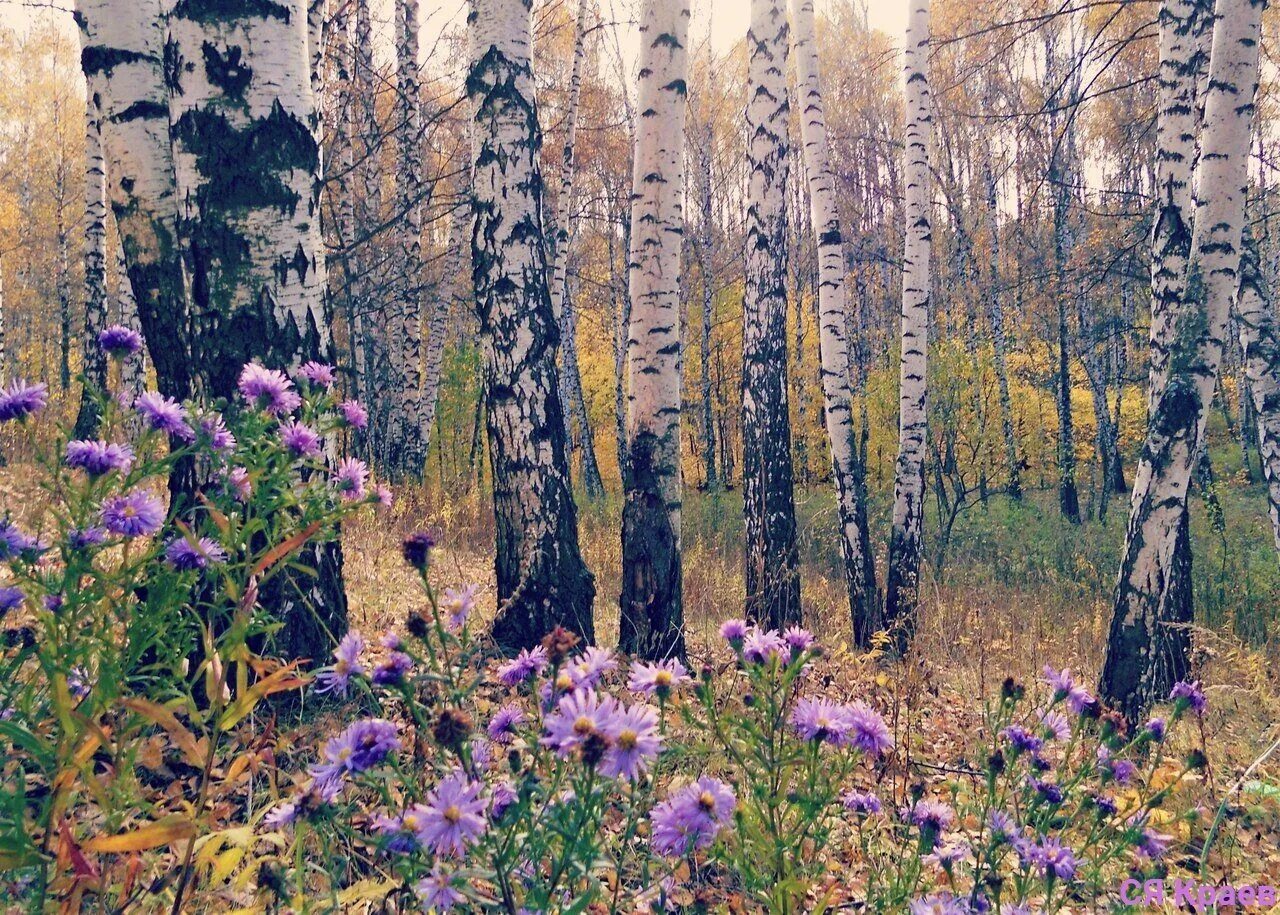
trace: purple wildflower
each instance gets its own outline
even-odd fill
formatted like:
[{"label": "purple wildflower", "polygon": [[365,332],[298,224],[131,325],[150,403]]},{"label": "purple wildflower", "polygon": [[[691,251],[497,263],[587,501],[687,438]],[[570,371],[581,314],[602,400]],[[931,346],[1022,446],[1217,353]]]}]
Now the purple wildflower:
[{"label": "purple wildflower", "polygon": [[1160,742],[1164,740],[1167,728],[1165,719],[1160,717],[1154,717],[1149,720],[1145,726],[1145,732],[1151,736],[1155,741]]},{"label": "purple wildflower", "polygon": [[574,687],[595,686],[604,673],[617,669],[618,663],[609,649],[590,645],[579,655],[571,660],[567,666],[567,670],[572,678]]},{"label": "purple wildflower", "polygon": [[106,327],[98,336],[98,345],[108,356],[118,359],[123,359],[140,351],[143,344],[142,336],[132,329],[122,325],[117,324]]},{"label": "purple wildflower", "polygon": [[544,725],[545,734],[541,740],[542,745],[551,748],[561,757],[567,756],[593,735],[606,735],[618,710],[616,701],[611,697],[602,697],[593,689],[588,688],[575,691],[561,698],[553,715],[549,716]]},{"label": "purple wildflower", "polygon": [[1071,726],[1068,720],[1061,712],[1051,709],[1041,713],[1041,723],[1045,729],[1046,736],[1062,742],[1070,738]]},{"label": "purple wildflower", "polygon": [[344,424],[353,428],[360,430],[366,429],[368,425],[368,414],[362,405],[352,399],[337,404]]},{"label": "purple wildflower", "polygon": [[792,626],[783,632],[783,639],[791,649],[793,661],[812,647],[815,641],[813,634],[806,629],[796,626]]},{"label": "purple wildflower", "polygon": [[347,773],[360,773],[368,770],[379,764],[392,752],[400,747],[396,725],[384,719],[362,719],[349,726],[339,735],[328,740],[323,751],[324,762],[312,768],[311,773],[316,779],[316,790],[327,797],[335,796]]},{"label": "purple wildflower", "polygon": [[388,650],[395,651],[401,650],[403,645],[402,640],[399,634],[391,630],[387,630],[379,640],[380,645]]},{"label": "purple wildflower", "polygon": [[918,801],[912,808],[910,814],[911,822],[923,831],[928,829],[935,837],[949,828],[954,820],[954,811],[948,804],[925,798]]},{"label": "purple wildflower", "polygon": [[184,441],[192,441],[195,437],[195,432],[189,424],[187,410],[175,400],[154,392],[147,392],[137,397],[133,407],[151,429],[159,431]]},{"label": "purple wildflower", "polygon": [[474,844],[487,829],[485,814],[486,803],[480,796],[482,787],[479,783],[470,781],[461,770],[456,770],[443,779],[428,796],[419,839],[435,853],[442,856],[463,857],[468,846]]},{"label": "purple wildflower", "polygon": [[1158,860],[1167,852],[1171,837],[1144,826],[1140,833],[1134,850],[1139,859],[1151,862]]},{"label": "purple wildflower", "polygon": [[855,700],[848,708],[852,744],[864,752],[877,756],[882,755],[894,746],[893,738],[881,715],[864,703]]},{"label": "purple wildflower", "polygon": [[525,681],[535,674],[540,675],[547,669],[549,662],[548,652],[545,647],[539,645],[532,649],[522,649],[515,658],[502,665],[497,672],[498,679],[503,686],[513,687]]},{"label": "purple wildflower", "polygon": [[364,675],[365,669],[359,659],[366,646],[363,636],[355,631],[349,631],[343,637],[334,652],[335,663],[332,667],[316,675],[316,692],[321,693],[335,691],[345,697],[350,677]]},{"label": "purple wildflower", "polygon": [[969,915],[970,909],[967,903],[962,898],[958,898],[947,892],[943,892],[912,900],[909,905],[910,915]]},{"label": "purple wildflower", "polygon": [[227,553],[219,544],[209,538],[202,537],[193,542],[184,536],[179,536],[170,541],[166,549],[166,561],[177,570],[189,570],[204,569],[211,564],[220,564],[226,561]]},{"label": "purple wildflower", "polygon": [[280,427],[280,440],[287,450],[294,456],[299,458],[314,457],[320,454],[322,449],[322,443],[319,434],[309,426],[298,421],[292,421]]},{"label": "purple wildflower", "polygon": [[1198,681],[1180,681],[1174,685],[1169,698],[1179,710],[1190,708],[1198,714],[1203,713],[1207,706],[1207,701],[1204,693]]},{"label": "purple wildflower", "polygon": [[814,742],[825,742],[840,746],[847,745],[850,741],[850,734],[852,727],[849,708],[827,699],[804,698],[797,702],[790,717],[790,724],[803,740]]},{"label": "purple wildflower", "polygon": [[1054,805],[1061,804],[1064,798],[1064,793],[1062,788],[1058,785],[1052,782],[1045,780],[1032,779],[1031,783],[1037,793],[1047,802]]},{"label": "purple wildflower", "polygon": [[651,844],[660,855],[681,856],[710,845],[718,833],[729,821],[736,803],[733,793],[726,784],[708,776],[702,776],[695,782],[678,791],[653,809],[650,816],[652,825]]},{"label": "purple wildflower", "polygon": [[606,724],[605,733],[611,743],[600,766],[601,773],[609,777],[621,778],[633,781],[648,768],[649,764],[661,750],[662,738],[658,730],[659,724],[657,710],[647,705],[639,703],[625,708],[620,707]]},{"label": "purple wildflower", "polygon": [[13,587],[0,587],[0,618],[2,618],[9,612],[18,608],[23,602],[25,598],[24,592],[17,588]]},{"label": "purple wildflower", "polygon": [[293,384],[281,371],[268,369],[257,363],[248,363],[243,368],[238,380],[238,388],[241,394],[250,405],[273,415],[289,414],[301,404],[301,398],[292,390]]},{"label": "purple wildflower", "polygon": [[86,698],[91,690],[90,676],[85,668],[77,666],[72,668],[67,676],[67,686],[72,698],[79,702]]},{"label": "purple wildflower", "polygon": [[443,872],[437,863],[428,875],[415,884],[414,890],[426,911],[446,912],[466,901],[465,896],[455,888],[454,877]]},{"label": "purple wildflower", "polygon": [[295,800],[279,802],[262,820],[262,825],[270,830],[278,830],[295,822],[301,813],[301,804]]},{"label": "purple wildflower", "polygon": [[1078,863],[1072,850],[1055,837],[1042,837],[1037,854],[1037,861],[1044,875],[1066,880],[1074,876]]},{"label": "purple wildflower", "polygon": [[416,834],[422,828],[426,808],[421,805],[413,805],[400,816],[388,816],[384,814],[375,816],[371,824],[374,831],[385,838],[385,849],[398,854],[409,854],[421,847]]},{"label": "purple wildflower", "polygon": [[102,441],[75,440],[68,443],[65,452],[65,463],[70,467],[83,470],[91,476],[100,476],[114,470],[124,474],[131,468],[135,454],[130,446]]},{"label": "purple wildflower", "polygon": [[473,584],[469,584],[459,589],[448,588],[444,590],[440,603],[440,608],[446,614],[446,622],[450,630],[456,631],[461,629],[475,606],[478,586]]},{"label": "purple wildflower", "polygon": [[401,684],[413,665],[413,661],[410,656],[402,652],[394,651],[374,668],[371,678],[373,684],[381,686],[392,686]]},{"label": "purple wildflower", "polygon": [[934,850],[922,858],[922,862],[949,870],[956,864],[966,859],[970,854],[968,847],[958,843],[936,845]]},{"label": "purple wildflower", "polygon": [[44,408],[47,402],[47,386],[43,384],[31,384],[18,378],[6,388],[0,388],[0,422],[15,420],[22,420]]},{"label": "purple wildflower", "polygon": [[81,550],[100,545],[105,542],[107,534],[103,528],[97,526],[80,529],[76,529],[69,532],[68,537],[68,546],[74,550]]},{"label": "purple wildflower", "polygon": [[214,411],[203,415],[197,420],[197,430],[212,450],[225,454],[231,452],[237,446],[237,441],[232,433],[227,429],[223,417]]},{"label": "purple wildflower", "polygon": [[1090,799],[1101,815],[1108,816],[1112,816],[1116,814],[1118,810],[1118,806],[1115,800],[1107,795],[1095,795]]},{"label": "purple wildflower", "polygon": [[375,488],[375,500],[382,508],[388,508],[392,506],[394,497],[391,489],[387,486],[383,484],[378,484]]},{"label": "purple wildflower", "polygon": [[992,840],[998,843],[1009,840],[1017,834],[1017,830],[1013,817],[1004,810],[993,808],[988,812],[987,823],[990,830]]},{"label": "purple wildflower", "polygon": [[114,534],[126,537],[134,537],[153,534],[160,528],[164,521],[165,511],[163,504],[156,496],[141,490],[136,490],[130,493],[112,496],[104,502],[100,513],[103,524],[108,531]]},{"label": "purple wildflower", "polygon": [[1107,761],[1106,769],[1117,784],[1124,785],[1129,785],[1136,771],[1136,766],[1132,761],[1125,759],[1118,758]]},{"label": "purple wildflower", "polygon": [[631,665],[627,687],[634,692],[655,695],[661,699],[667,698],[674,689],[692,681],[683,664],[676,658],[654,663],[637,662]]},{"label": "purple wildflower", "polygon": [[1000,733],[1011,745],[1016,752],[1034,752],[1040,749],[1043,744],[1043,740],[1020,725],[1010,725]]},{"label": "purple wildflower", "polygon": [[526,720],[526,716],[519,706],[512,704],[508,704],[501,707],[495,714],[486,728],[486,733],[495,743],[504,744],[510,743],[514,738],[516,729]]},{"label": "purple wildflower", "polygon": [[505,812],[520,796],[514,783],[509,779],[504,779],[493,785],[490,794],[490,817],[495,821],[500,820]]},{"label": "purple wildflower", "polygon": [[751,628],[744,619],[733,618],[725,621],[721,626],[719,632],[722,638],[726,640],[735,650],[740,649]]},{"label": "purple wildflower", "polygon": [[333,366],[314,361],[308,361],[297,369],[295,377],[302,378],[314,386],[328,389],[337,381]]},{"label": "purple wildflower", "polygon": [[745,660],[753,663],[762,664],[785,657],[789,660],[790,654],[789,647],[776,630],[765,630],[755,627],[748,635],[743,645],[742,653]]},{"label": "purple wildflower", "polygon": [[353,500],[363,498],[366,493],[366,485],[369,474],[368,466],[360,459],[348,457],[341,461],[333,477],[335,487],[344,499]]},{"label": "purple wildflower", "polygon": [[843,796],[842,803],[846,810],[866,815],[872,815],[881,813],[883,809],[882,803],[878,796],[871,792],[860,792],[852,791]]}]

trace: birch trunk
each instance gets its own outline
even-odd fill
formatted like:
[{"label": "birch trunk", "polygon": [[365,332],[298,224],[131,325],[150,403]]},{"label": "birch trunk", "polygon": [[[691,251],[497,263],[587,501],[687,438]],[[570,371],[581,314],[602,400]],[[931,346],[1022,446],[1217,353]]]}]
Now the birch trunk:
[{"label": "birch trunk", "polygon": [[1021,467],[1015,431],[1007,363],[1007,343],[999,266],[998,188],[995,173],[992,167],[990,145],[984,143],[982,169],[985,198],[989,256],[988,267],[988,291],[989,303],[988,316],[991,327],[995,370],[997,379],[998,400],[1008,482],[1006,491],[1011,498],[1018,500],[1022,499]]},{"label": "birch trunk", "polygon": [[561,324],[562,398],[566,411],[566,434],[571,447],[578,446],[581,451],[582,482],[589,498],[596,499],[605,494],[596,456],[593,436],[583,390],[576,343],[577,321],[577,311],[566,274],[566,287],[563,293],[563,311]]},{"label": "birch trunk", "polygon": [[[305,0],[224,9],[182,2],[170,17],[166,54],[176,187],[183,206],[179,225],[192,295],[191,343],[196,388],[212,397],[232,397],[242,365],[254,358],[271,367],[286,368],[307,360],[331,361],[330,323],[325,296],[326,276],[319,207],[321,181],[317,129],[319,114],[311,85]],[[299,560],[317,571],[315,576],[281,575],[264,588],[263,601],[284,624],[274,638],[273,649],[285,657],[322,658],[347,627],[340,544],[335,541],[304,547]]]},{"label": "birch trunk", "polygon": [[470,307],[470,274],[467,268],[469,241],[467,235],[472,217],[470,205],[460,205],[455,209],[450,231],[448,254],[445,265],[444,280],[449,285],[450,295],[439,297],[433,305],[429,321],[423,373],[422,409],[423,420],[422,429],[424,453],[429,449],[433,432],[438,405],[444,348],[450,314]]},{"label": "birch trunk", "polygon": [[627,430],[629,476],[625,489],[622,524],[622,583],[619,646],[623,651],[650,659],[684,654],[681,549],[681,378],[680,279],[684,224],[684,133],[687,105],[689,2],[685,0],[646,0],[641,13],[638,110],[634,150],[630,222],[632,227],[628,265],[628,283],[632,305],[627,340],[628,397]]},{"label": "birch trunk", "polygon": [[1186,497],[1191,474],[1203,444],[1204,431],[1219,371],[1231,302],[1238,286],[1250,131],[1257,85],[1262,0],[1219,0],[1216,7],[1197,178],[1198,195],[1191,235],[1192,262],[1184,299],[1170,328],[1164,374],[1137,469],[1124,550],[1100,688],[1102,697],[1134,720],[1154,702],[1166,698],[1169,687],[1187,673],[1192,595],[1184,583],[1189,579],[1189,553],[1177,548],[1186,520]]},{"label": "birch trunk", "polygon": [[1253,238],[1246,241],[1241,263],[1240,281],[1236,304],[1249,401],[1253,409],[1262,471],[1267,484],[1268,504],[1276,548],[1280,553],[1280,338],[1277,334],[1276,320],[1264,290],[1258,248]]},{"label": "birch trunk", "polygon": [[896,630],[899,649],[904,649],[915,628],[922,547],[925,454],[927,446],[926,412],[931,230],[930,152],[933,127],[933,105],[930,91],[928,65],[930,46],[929,0],[914,0],[911,7],[905,46],[906,118],[904,174],[906,234],[903,257],[899,414],[899,450],[895,467],[894,503],[886,588],[885,619]]},{"label": "birch trunk", "polygon": [[715,282],[712,266],[715,240],[714,232],[711,163],[714,145],[714,128],[708,111],[702,149],[693,151],[698,163],[697,193],[700,204],[699,233],[696,246],[702,302],[699,359],[700,420],[702,440],[705,488],[710,492],[719,488],[716,465],[716,438],[711,378],[710,374]]},{"label": "birch trunk", "polygon": [[421,251],[423,182],[421,176],[421,92],[418,74],[419,34],[419,0],[396,0],[397,134],[399,153],[396,182],[400,219],[397,230],[401,274],[397,286],[397,294],[388,316],[386,338],[394,385],[395,413],[391,418],[387,446],[387,464],[397,476],[421,479],[425,463],[422,399],[422,266]]},{"label": "birch trunk", "polygon": [[743,317],[742,417],[746,603],[747,616],[776,628],[801,621],[788,392],[788,344],[786,335],[787,225],[786,197],[790,154],[788,131],[790,115],[786,75],[790,36],[783,0],[751,0],[751,18],[748,36],[747,138],[748,178],[745,286]]},{"label": "birch trunk", "polygon": [[107,391],[107,358],[98,343],[98,336],[107,324],[106,255],[107,218],[105,162],[102,143],[102,78],[98,76],[87,82],[86,112],[84,250],[85,318],[81,338],[82,372],[86,380],[73,433],[75,438],[95,438],[100,421],[98,405],[94,392],[100,395]]},{"label": "birch trunk", "polygon": [[[116,322],[142,335],[137,303],[129,276],[123,250],[117,247],[115,263],[116,275]],[[147,390],[147,374],[150,357],[148,348],[145,343],[141,351],[123,362],[121,370],[121,387],[125,395],[131,402]]]},{"label": "birch trunk", "polygon": [[168,103],[164,80],[164,19],[172,5],[171,0],[77,0],[77,15],[82,43],[82,63],[87,79],[102,81],[102,130],[110,204],[116,221],[140,321],[155,365],[158,389],[167,396],[186,398],[191,392],[189,349],[185,332],[188,310],[176,231],[178,212],[169,134]]},{"label": "birch trunk", "polygon": [[534,645],[555,625],[565,625],[590,642],[595,638],[591,609],[595,584],[580,555],[555,362],[557,327],[548,288],[539,158],[541,141],[531,65],[531,0],[472,0],[470,10],[471,48],[467,85],[474,118],[474,224],[472,234],[473,269],[483,358],[496,523],[496,575],[500,609],[492,632],[499,646],[509,651]]},{"label": "birch trunk", "polygon": [[[355,354],[357,390],[366,400],[373,400],[384,380],[384,362],[372,315],[381,312],[382,271],[373,239],[382,218],[382,196],[378,162],[381,140],[377,107],[378,88],[381,77],[375,68],[370,0],[356,0],[355,15],[354,97],[359,101],[357,133],[360,139],[355,171],[360,194],[355,213],[355,280],[352,284],[352,294],[355,301],[353,350]],[[370,412],[371,433],[385,430],[381,408]]]},{"label": "birch trunk", "polygon": [[847,309],[843,243],[821,86],[813,0],[792,0],[798,91],[801,97],[800,121],[805,152],[813,233],[816,238],[819,274],[818,305],[820,368],[826,430],[828,435],[841,532],[840,545],[855,643],[865,647],[881,626],[877,602],[874,559],[870,554],[865,504],[861,499],[848,367],[849,358],[845,319]]}]

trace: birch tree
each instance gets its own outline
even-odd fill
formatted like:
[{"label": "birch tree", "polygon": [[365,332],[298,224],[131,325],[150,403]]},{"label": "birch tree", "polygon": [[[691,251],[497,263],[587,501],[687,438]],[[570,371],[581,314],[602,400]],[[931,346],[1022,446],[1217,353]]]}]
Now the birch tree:
[{"label": "birch tree", "polygon": [[641,16],[639,78],[630,221],[632,228],[627,277],[632,305],[627,343],[628,395],[627,434],[630,472],[626,483],[622,535],[623,565],[619,645],[622,650],[650,659],[684,654],[681,549],[681,382],[680,279],[684,224],[684,133],[687,105],[689,0],[646,0]]},{"label": "birch tree", "polygon": [[1247,393],[1254,410],[1258,449],[1264,478],[1267,484],[1268,506],[1276,548],[1280,553],[1280,338],[1277,334],[1276,317],[1265,293],[1257,243],[1253,237],[1247,237],[1242,256],[1236,311],[1243,354]]},{"label": "birch tree", "polygon": [[933,107],[927,67],[930,49],[929,0],[914,0],[910,10],[905,47],[906,125],[904,139],[905,220],[906,232],[903,257],[899,394],[899,449],[895,467],[894,500],[886,586],[885,621],[898,630],[900,648],[913,631],[917,603],[922,544],[924,486],[924,462],[927,445],[926,407],[931,228],[930,148],[932,140]]},{"label": "birch tree", "polygon": [[107,218],[105,161],[102,142],[102,79],[99,75],[87,80],[86,111],[84,249],[85,320],[81,337],[82,372],[87,383],[82,395],[74,430],[75,438],[95,438],[99,420],[97,403],[92,392],[105,392],[107,384],[107,366],[105,354],[97,343],[97,338],[106,325],[107,312],[106,263]]},{"label": "birch tree", "polygon": [[470,56],[467,89],[474,120],[474,171],[472,253],[486,396],[496,531],[495,566],[500,607],[492,632],[497,643],[507,651],[533,645],[558,623],[590,641],[595,637],[591,609],[596,587],[580,555],[555,360],[557,329],[548,283],[539,158],[541,141],[531,62],[531,0],[472,0],[469,16]]},{"label": "birch tree", "polygon": [[1184,583],[1189,579],[1189,554],[1177,549],[1180,528],[1185,524],[1187,489],[1203,443],[1204,432],[1222,358],[1231,302],[1239,283],[1248,150],[1257,83],[1262,0],[1219,0],[1216,7],[1196,177],[1198,190],[1189,248],[1191,256],[1184,297],[1169,322],[1167,355],[1137,469],[1100,690],[1103,698],[1134,720],[1187,672],[1192,595]]},{"label": "birch tree", "polygon": [[792,0],[798,91],[801,97],[800,119],[808,183],[813,234],[817,241],[820,374],[824,403],[824,418],[829,441],[841,532],[840,545],[855,642],[865,647],[879,627],[874,561],[870,552],[868,527],[859,476],[861,469],[855,445],[845,320],[847,307],[844,268],[844,247],[834,182],[820,75],[813,0]]},{"label": "birch tree", "polygon": [[[305,0],[244,7],[213,7],[181,3],[170,16],[166,55],[176,188],[182,204],[179,226],[192,296],[191,347],[197,389],[210,396],[232,396],[242,366],[254,358],[271,367],[286,368],[307,360],[331,361],[330,323],[325,300],[326,278],[319,209],[321,183],[316,100],[312,89]],[[285,656],[320,658],[346,627],[346,603],[342,585],[340,545],[336,541],[304,547],[300,561],[318,571],[316,577],[283,576],[270,582],[263,599],[284,624],[275,638],[275,649]]]}]

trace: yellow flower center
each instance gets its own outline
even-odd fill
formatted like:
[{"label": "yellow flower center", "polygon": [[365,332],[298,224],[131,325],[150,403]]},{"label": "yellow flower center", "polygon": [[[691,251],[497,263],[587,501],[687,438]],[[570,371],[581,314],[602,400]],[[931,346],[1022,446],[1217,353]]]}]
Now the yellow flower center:
[{"label": "yellow flower center", "polygon": [[573,683],[572,677],[566,672],[562,672],[557,676],[556,685],[557,689],[561,691],[567,691],[572,687]]},{"label": "yellow flower center", "polygon": [[406,814],[402,820],[402,825],[405,830],[412,831],[417,831],[421,822],[417,814]]},{"label": "yellow flower center", "polygon": [[655,677],[655,684],[659,687],[670,687],[673,681],[671,673],[664,670],[657,673]]},{"label": "yellow flower center", "polygon": [[576,734],[583,736],[590,734],[594,731],[594,725],[591,719],[584,715],[577,718],[574,723],[573,729]]},{"label": "yellow flower center", "polygon": [[457,805],[450,805],[443,813],[444,818],[451,824],[456,824],[462,819],[462,813],[460,809]]},{"label": "yellow flower center", "polygon": [[712,811],[715,807],[715,799],[710,791],[703,791],[700,795],[698,801],[700,806],[707,811]]},{"label": "yellow flower center", "polygon": [[338,754],[339,761],[345,761],[351,757],[353,751],[352,748],[346,747],[342,747]]},{"label": "yellow flower center", "polygon": [[638,745],[638,735],[635,730],[625,729],[618,734],[617,743],[619,747],[625,750],[632,750]]}]

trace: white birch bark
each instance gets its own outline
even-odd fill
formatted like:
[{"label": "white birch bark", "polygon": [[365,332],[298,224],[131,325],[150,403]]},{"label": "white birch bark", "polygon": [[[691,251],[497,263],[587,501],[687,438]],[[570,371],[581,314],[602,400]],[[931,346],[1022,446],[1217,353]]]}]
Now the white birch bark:
[{"label": "white birch bark", "polygon": [[1192,259],[1185,297],[1169,330],[1170,345],[1165,371],[1135,475],[1134,490],[1101,683],[1103,697],[1133,720],[1153,702],[1163,700],[1172,683],[1186,674],[1191,602],[1185,556],[1177,547],[1186,514],[1187,489],[1203,443],[1204,431],[1220,368],[1231,302],[1238,288],[1250,133],[1257,85],[1262,0],[1219,0],[1216,6],[1196,182],[1198,188],[1191,240]]},{"label": "white birch bark", "polygon": [[[382,272],[373,238],[382,217],[382,194],[378,160],[381,142],[377,103],[380,80],[375,64],[370,0],[355,0],[355,47],[353,77],[358,128],[354,131],[360,139],[354,174],[361,194],[355,212],[354,244],[356,248],[352,295],[354,299],[354,330],[356,337],[353,347],[358,392],[368,401],[374,401],[384,386],[384,362],[374,316],[382,309]],[[381,421],[381,409],[371,413],[372,432],[386,426]]]},{"label": "white birch bark", "polygon": [[747,152],[748,166],[745,289],[743,308],[743,390],[742,413],[744,516],[746,547],[745,572],[748,616],[778,627],[799,622],[801,614],[798,562],[796,552],[792,452],[788,397],[788,349],[786,333],[787,227],[786,194],[790,155],[788,131],[790,113],[786,77],[790,37],[783,0],[752,0],[748,44]]},{"label": "white birch bark", "polygon": [[1242,257],[1239,287],[1236,304],[1248,397],[1254,410],[1258,448],[1263,474],[1267,485],[1268,505],[1276,548],[1280,553],[1280,338],[1277,334],[1276,320],[1264,291],[1257,244],[1248,238]]},{"label": "white birch bark", "polygon": [[97,340],[107,321],[106,254],[107,223],[106,170],[102,141],[103,78],[99,75],[86,79],[85,142],[84,284],[85,290],[85,312],[83,332],[81,336],[82,371],[87,383],[82,394],[74,434],[77,438],[95,437],[99,419],[97,404],[92,392],[104,393],[107,388],[107,360]]},{"label": "white birch bark", "polygon": [[[139,317],[138,309],[123,250],[117,247],[115,261],[116,283],[116,298],[115,321],[142,335],[143,331]],[[149,357],[148,346],[144,343],[142,350],[124,361],[121,370],[121,388],[130,403],[147,390],[147,381]]]},{"label": "white birch bark", "polygon": [[812,228],[817,243],[820,374],[824,403],[824,418],[829,441],[840,523],[840,546],[845,569],[845,581],[856,643],[865,647],[880,626],[876,597],[874,558],[869,555],[865,505],[861,501],[849,374],[849,347],[846,335],[846,293],[843,238],[838,208],[821,84],[813,0],[792,0],[798,93],[800,97],[800,119],[808,183]]},{"label": "white birch bark", "polygon": [[680,279],[684,224],[684,134],[687,106],[689,0],[646,0],[641,14],[639,79],[633,169],[628,284],[632,303],[627,341],[628,397],[627,430],[629,470],[623,513],[623,585],[620,606],[620,647],[648,659],[684,653],[681,551],[681,382]]},{"label": "white birch bark", "polygon": [[531,63],[531,0],[472,0],[470,8],[470,63],[467,84],[474,120],[474,220],[472,246],[493,479],[496,536],[495,565],[500,608],[492,633],[505,651],[532,646],[559,623],[590,641],[595,637],[591,608],[596,586],[580,555],[555,361],[556,325],[549,294],[539,159],[541,141]]},{"label": "white birch bark", "polygon": [[931,203],[930,158],[933,128],[933,105],[929,82],[930,22],[929,0],[912,0],[905,43],[906,127],[904,138],[905,220],[904,263],[902,283],[899,413],[899,450],[895,468],[894,502],[886,590],[885,621],[899,630],[899,646],[912,634],[917,603],[922,544],[924,485],[924,463],[927,445],[926,409],[929,302],[930,293]]},{"label": "white birch bark", "polygon": [[190,394],[190,353],[184,330],[188,311],[177,234],[178,209],[169,134],[168,102],[164,79],[164,22],[173,0],[77,0],[77,15],[82,43],[82,61],[87,79],[101,80],[102,130],[109,200],[115,216],[140,319],[154,359],[159,389],[167,395],[181,398]]}]

